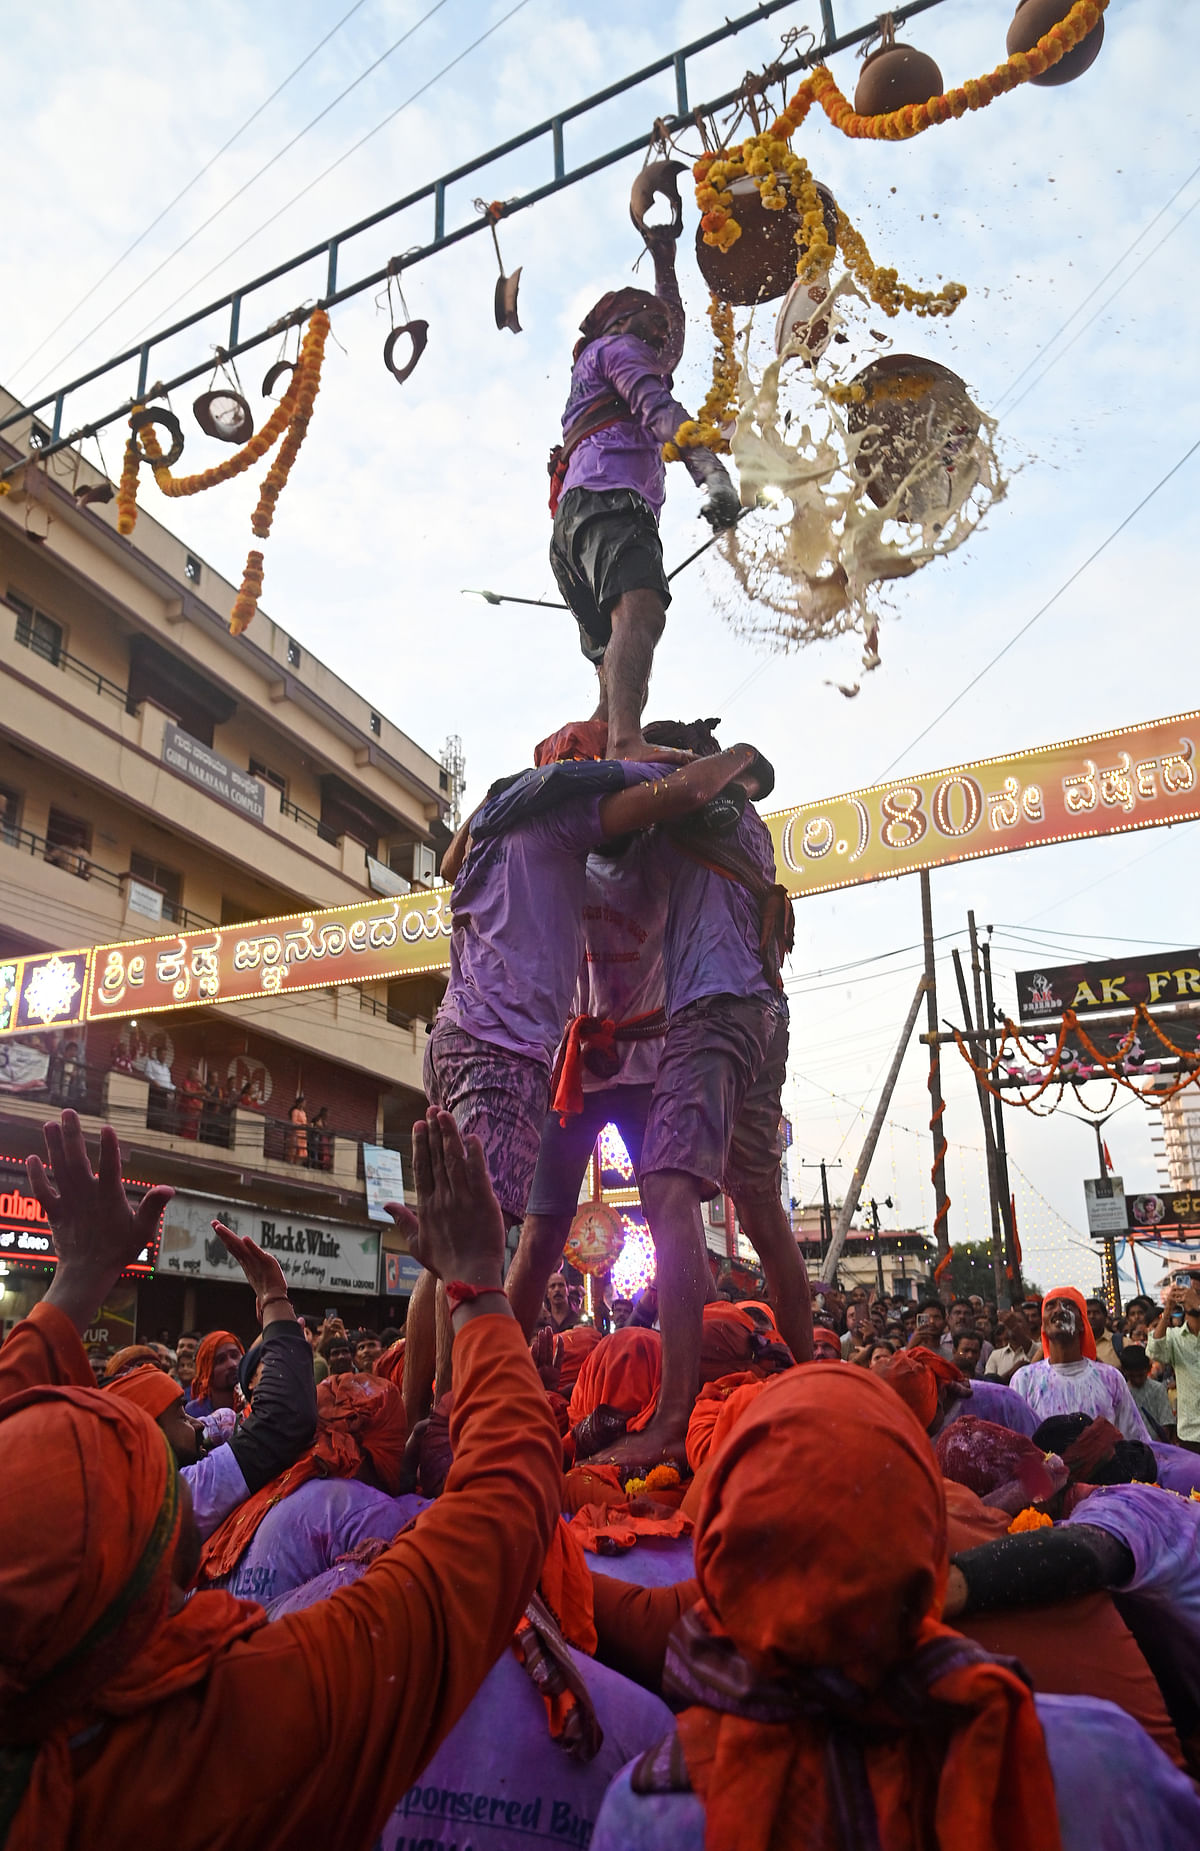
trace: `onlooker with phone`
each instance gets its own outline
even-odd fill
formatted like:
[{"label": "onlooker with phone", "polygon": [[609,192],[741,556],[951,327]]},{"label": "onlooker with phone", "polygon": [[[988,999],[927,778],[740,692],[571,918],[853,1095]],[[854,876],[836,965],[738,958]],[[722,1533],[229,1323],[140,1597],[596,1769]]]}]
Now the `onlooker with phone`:
[{"label": "onlooker with phone", "polygon": [[[1185,1287],[1179,1282],[1167,1287],[1161,1312],[1146,1345],[1146,1352],[1150,1360],[1169,1365],[1174,1371],[1176,1380],[1178,1444],[1200,1453],[1200,1290],[1193,1281]],[[1172,1313],[1183,1312],[1184,1324],[1177,1328],[1171,1324]]]},{"label": "onlooker with phone", "polygon": [[999,1315],[999,1333],[1005,1341],[996,1347],[983,1365],[983,1374],[1006,1386],[1019,1369],[1041,1359],[1041,1344],[1035,1333],[1040,1324],[1040,1313],[1032,1328],[1026,1314],[1014,1308]]}]

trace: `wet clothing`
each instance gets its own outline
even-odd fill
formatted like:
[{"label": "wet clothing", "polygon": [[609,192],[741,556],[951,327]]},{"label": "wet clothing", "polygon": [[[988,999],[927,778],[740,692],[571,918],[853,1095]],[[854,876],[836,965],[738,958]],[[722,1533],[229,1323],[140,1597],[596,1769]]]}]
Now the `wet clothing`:
[{"label": "wet clothing", "polygon": [[1077,1413],[1110,1420],[1126,1439],[1148,1442],[1150,1437],[1140,1413],[1119,1370],[1085,1356],[1074,1362],[1057,1365],[1043,1360],[1018,1371],[1009,1390],[1028,1404],[1039,1424],[1054,1415]]}]

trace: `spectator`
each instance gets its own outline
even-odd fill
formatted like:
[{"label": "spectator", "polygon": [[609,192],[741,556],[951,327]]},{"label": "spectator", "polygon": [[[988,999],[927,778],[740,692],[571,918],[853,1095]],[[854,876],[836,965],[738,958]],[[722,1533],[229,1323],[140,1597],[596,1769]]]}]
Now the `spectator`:
[{"label": "spectator", "polygon": [[[1093,1419],[1109,1419],[1127,1439],[1147,1443],[1150,1436],[1120,1371],[1095,1359],[1095,1341],[1082,1295],[1071,1287],[1056,1288],[1043,1302],[1042,1331],[1044,1359],[1016,1372],[1011,1389],[1028,1404],[1040,1422],[1055,1414],[1082,1413]],[[1200,1319],[1200,1300],[1198,1296],[1198,1323]]]},{"label": "spectator", "polygon": [[975,1330],[960,1330],[954,1339],[951,1359],[967,1379],[972,1379],[979,1373],[982,1357],[983,1341]]},{"label": "spectator", "polygon": [[357,1372],[365,1374],[374,1374],[375,1365],[384,1348],[379,1336],[372,1332],[360,1332],[354,1348],[354,1365]]},{"label": "spectator", "polygon": [[309,1152],[308,1161],[311,1167],[324,1171],[331,1170],[333,1162],[333,1140],[328,1128],[328,1108],[322,1105],[314,1114],[308,1131]]},{"label": "spectator", "polygon": [[982,1362],[985,1366],[993,1351],[993,1345],[978,1328],[980,1313],[971,1299],[959,1298],[953,1301],[948,1314],[948,1328],[941,1337],[939,1346],[943,1356],[954,1361],[954,1346],[958,1335],[967,1333],[980,1335]]},{"label": "spectator", "polygon": [[846,1330],[841,1340],[842,1358],[849,1360],[854,1352],[859,1350],[875,1336],[875,1329],[865,1297],[858,1299],[850,1298],[846,1310]]},{"label": "spectator", "polygon": [[198,1067],[191,1066],[179,1089],[177,1104],[178,1116],[178,1132],[180,1136],[190,1140],[198,1140],[204,1103],[205,1088]]},{"label": "spectator", "polygon": [[1006,1341],[994,1349],[984,1365],[983,1374],[1007,1386],[1018,1369],[1040,1359],[1042,1346],[1034,1333],[1041,1323],[1031,1328],[1026,1313],[1014,1308],[1000,1315],[999,1330]]},{"label": "spectator", "polygon": [[1087,1317],[1095,1340],[1097,1360],[1112,1367],[1119,1367],[1123,1339],[1120,1333],[1113,1333],[1108,1308],[1103,1297],[1091,1295],[1086,1302]]},{"label": "spectator", "polygon": [[[1174,1370],[1176,1381],[1178,1443],[1194,1452],[1200,1452],[1200,1290],[1193,1281],[1187,1288],[1176,1282],[1167,1288],[1161,1313],[1146,1344],[1146,1353],[1150,1360],[1168,1365]],[[1171,1326],[1170,1317],[1178,1309],[1183,1309],[1184,1324],[1177,1328]]]},{"label": "spectator", "polygon": [[198,1331],[181,1332],[176,1344],[174,1376],[186,1390],[190,1389],[195,1370],[196,1357],[201,1335]]},{"label": "spectator", "polygon": [[611,1326],[613,1330],[624,1329],[629,1322],[633,1309],[633,1299],[619,1295],[613,1298],[611,1309]]},{"label": "spectator", "polygon": [[312,1357],[312,1363],[315,1383],[319,1384],[329,1373],[328,1364],[324,1355],[320,1351],[317,1344],[322,1330],[315,1318],[305,1317],[301,1321],[304,1332]]},{"label": "spectator", "polygon": [[184,1411],[192,1417],[201,1419],[219,1409],[237,1410],[238,1402],[238,1366],[244,1351],[241,1341],[230,1331],[218,1331],[207,1334],[199,1346],[191,1388],[191,1396]]},{"label": "spectator", "polygon": [[296,1096],[288,1113],[289,1128],[285,1136],[285,1160],[292,1164],[303,1164],[307,1162],[308,1148],[307,1116],[303,1093]]},{"label": "spectator", "polygon": [[328,1343],[325,1352],[330,1376],[336,1376],[353,1372],[355,1365],[354,1355],[348,1338],[344,1335],[333,1335]]},{"label": "spectator", "polygon": [[1154,1440],[1172,1444],[1177,1442],[1176,1420],[1164,1384],[1150,1378],[1150,1360],[1145,1348],[1126,1341],[1121,1353],[1121,1369],[1133,1399],[1140,1411]]},{"label": "spectator", "polygon": [[943,1305],[938,1300],[925,1300],[917,1307],[914,1332],[910,1342],[915,1345],[941,1352],[942,1339],[946,1332],[946,1314]]},{"label": "spectator", "polygon": [[566,1277],[560,1272],[555,1272],[549,1278],[545,1294],[544,1308],[546,1318],[557,1334],[574,1327],[579,1320],[571,1308]]}]

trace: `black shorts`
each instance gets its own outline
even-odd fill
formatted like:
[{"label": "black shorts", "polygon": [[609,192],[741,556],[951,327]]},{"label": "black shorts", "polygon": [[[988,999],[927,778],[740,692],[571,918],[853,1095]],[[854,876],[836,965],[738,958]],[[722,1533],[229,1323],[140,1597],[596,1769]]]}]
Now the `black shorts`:
[{"label": "black shorts", "polygon": [[655,591],[666,609],[672,599],[665,574],[656,517],[642,496],[630,489],[598,490],[572,488],[561,497],[555,518],[550,550],[551,566],[565,601],[577,620],[582,651],[593,664],[601,662],[612,633],[611,614],[622,594],[639,588]]}]

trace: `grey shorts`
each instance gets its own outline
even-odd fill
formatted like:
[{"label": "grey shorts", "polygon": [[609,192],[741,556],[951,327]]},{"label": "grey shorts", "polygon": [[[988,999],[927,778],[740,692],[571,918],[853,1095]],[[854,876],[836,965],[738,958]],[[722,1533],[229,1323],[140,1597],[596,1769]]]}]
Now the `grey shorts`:
[{"label": "grey shorts", "polygon": [[536,1166],[549,1094],[549,1072],[539,1063],[480,1040],[451,1023],[437,1021],[428,1038],[424,1059],[423,1082],[429,1102],[451,1113],[463,1137],[473,1133],[481,1139],[492,1183],[508,1222],[523,1220]]},{"label": "grey shorts", "polygon": [[717,995],[704,998],[678,1011],[669,1024],[645,1133],[640,1175],[675,1169],[698,1178],[704,1200],[724,1190],[737,1201],[770,1198],[780,1189],[781,1100],[788,1050],[788,1015],[782,1003],[772,998]]},{"label": "grey shorts", "polygon": [[636,1173],[640,1175],[643,1137],[654,1087],[647,1084],[585,1092],[583,1111],[562,1125],[559,1114],[551,1110],[545,1119],[537,1165],[527,1212],[546,1216],[573,1215],[579,1203],[580,1191],[595,1142],[607,1124],[616,1124]]},{"label": "grey shorts", "polygon": [[562,496],[555,518],[550,550],[551,563],[560,591],[578,623],[582,651],[594,664],[601,662],[612,633],[611,611],[622,595],[629,590],[648,589],[658,593],[666,610],[672,599],[664,571],[660,538],[654,512],[639,494],[630,489],[598,490],[572,488]]}]

